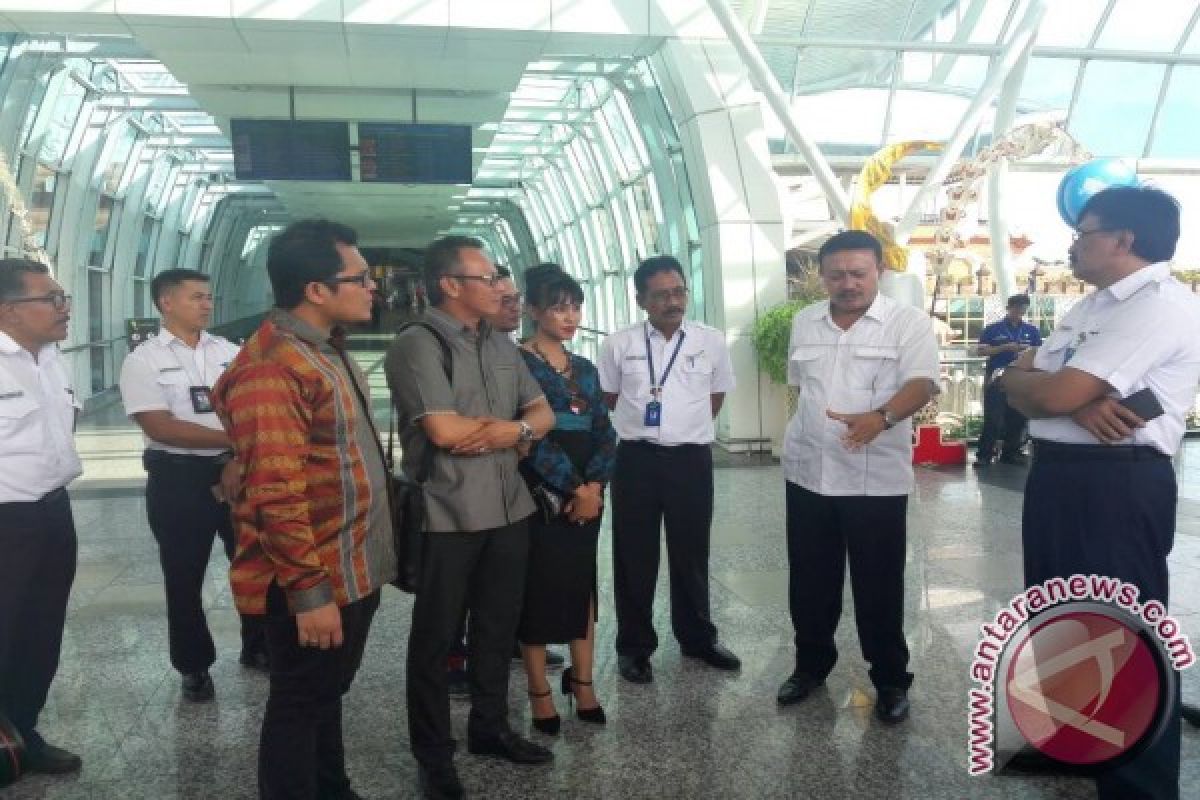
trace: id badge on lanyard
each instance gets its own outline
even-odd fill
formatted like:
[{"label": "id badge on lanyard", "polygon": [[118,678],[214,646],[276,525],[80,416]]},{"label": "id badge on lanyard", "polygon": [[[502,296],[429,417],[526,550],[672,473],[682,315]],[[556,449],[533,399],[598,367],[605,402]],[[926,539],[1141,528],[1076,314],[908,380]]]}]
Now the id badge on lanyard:
[{"label": "id badge on lanyard", "polygon": [[661,377],[656,379],[653,360],[648,331],[644,331],[645,339],[646,356],[651,386],[652,399],[646,405],[644,417],[644,427],[661,427],[662,405],[661,400],[663,387],[679,353],[686,332],[680,329],[676,345]]}]

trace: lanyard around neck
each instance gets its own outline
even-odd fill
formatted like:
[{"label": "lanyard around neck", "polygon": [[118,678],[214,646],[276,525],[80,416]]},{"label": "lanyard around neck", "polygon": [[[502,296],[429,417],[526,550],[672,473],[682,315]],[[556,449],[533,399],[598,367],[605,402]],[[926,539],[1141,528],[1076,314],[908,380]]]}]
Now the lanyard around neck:
[{"label": "lanyard around neck", "polygon": [[[207,373],[207,355],[202,348],[202,340],[198,340],[195,348],[188,348],[192,367],[199,371],[200,381],[197,385],[208,386]],[[193,369],[188,367],[184,360],[180,356],[178,350],[174,347],[168,344],[169,349],[177,362],[191,381],[193,374]],[[176,338],[182,346],[187,347],[182,341]],[[199,364],[195,359],[199,356]]]},{"label": "lanyard around neck", "polygon": [[646,354],[652,392],[657,394],[665,383],[679,353],[684,338],[686,334],[681,326],[678,331],[678,339],[671,356],[661,377],[656,379],[649,334],[649,326],[647,325],[644,330]]}]

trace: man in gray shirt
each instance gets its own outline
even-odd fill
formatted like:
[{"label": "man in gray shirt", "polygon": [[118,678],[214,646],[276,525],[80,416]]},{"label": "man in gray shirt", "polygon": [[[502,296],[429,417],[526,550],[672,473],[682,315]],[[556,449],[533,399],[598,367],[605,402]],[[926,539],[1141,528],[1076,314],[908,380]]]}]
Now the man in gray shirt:
[{"label": "man in gray shirt", "polygon": [[544,435],[553,425],[553,413],[513,343],[485,321],[500,309],[500,276],[478,239],[452,235],[431,243],[425,254],[424,283],[434,307],[422,320],[437,330],[450,348],[452,375],[448,381],[442,348],[432,332],[416,326],[396,336],[384,366],[399,420],[405,473],[416,476],[429,448],[434,448],[429,476],[424,488],[428,516],[422,566],[410,632],[407,672],[407,696],[411,747],[419,765],[421,790],[426,797],[463,797],[463,788],[454,770],[445,662],[466,608],[472,619],[467,653],[473,704],[468,723],[468,749],[470,753],[497,756],[518,763],[545,763],[553,754],[512,732],[507,721],[508,664],[522,599],[528,544],[527,519],[536,509],[517,468],[520,447]]}]

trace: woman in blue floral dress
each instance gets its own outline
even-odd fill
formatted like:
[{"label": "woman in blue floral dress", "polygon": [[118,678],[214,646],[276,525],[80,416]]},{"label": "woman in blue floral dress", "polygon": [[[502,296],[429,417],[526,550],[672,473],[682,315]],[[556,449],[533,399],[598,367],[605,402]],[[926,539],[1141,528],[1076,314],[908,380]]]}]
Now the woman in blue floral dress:
[{"label": "woman in blue floral dress", "polygon": [[525,598],[518,634],[527,675],[534,727],[546,734],[558,733],[560,725],[545,670],[546,644],[568,642],[572,664],[562,673],[562,693],[573,695],[578,719],[601,725],[607,720],[592,688],[596,607],[596,560],[604,491],[614,467],[616,439],[600,389],[597,370],[592,362],[565,349],[580,323],[583,293],[578,283],[555,264],[543,264],[526,271],[527,310],[537,328],[521,349],[533,376],[538,380],[556,416],[556,427],[533,447],[522,463],[522,471],[540,507],[532,522]]}]

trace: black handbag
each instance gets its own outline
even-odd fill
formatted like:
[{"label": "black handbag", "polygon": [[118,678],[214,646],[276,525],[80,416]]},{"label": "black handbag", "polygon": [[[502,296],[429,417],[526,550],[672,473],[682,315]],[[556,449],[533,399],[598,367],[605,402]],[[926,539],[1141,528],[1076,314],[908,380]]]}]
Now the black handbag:
[{"label": "black handbag", "polygon": [[[396,468],[393,451],[395,434],[395,403],[393,398],[390,405],[388,438],[385,461],[391,480],[394,545],[398,562],[397,576],[392,585],[408,593],[416,593],[419,583],[427,516],[424,486],[431,473],[436,449],[432,442],[428,443],[415,476],[409,477]],[[428,331],[437,341],[442,352],[443,367],[448,381],[452,381],[452,354],[449,344],[432,325],[422,322],[414,322],[401,327],[398,333],[402,333],[410,327],[419,326]]]}]

